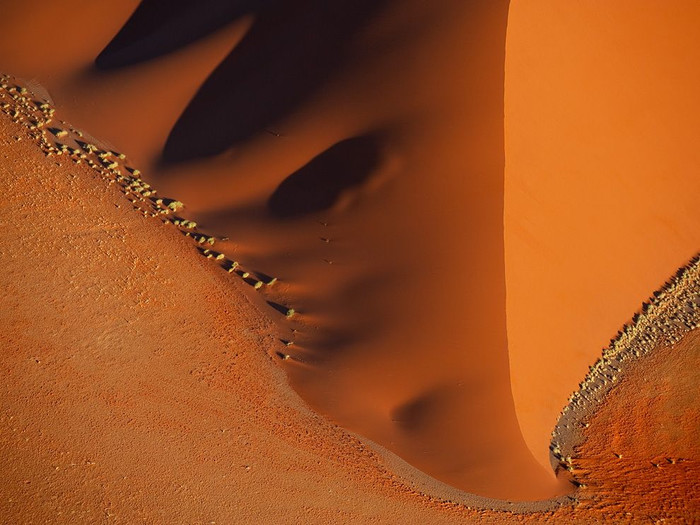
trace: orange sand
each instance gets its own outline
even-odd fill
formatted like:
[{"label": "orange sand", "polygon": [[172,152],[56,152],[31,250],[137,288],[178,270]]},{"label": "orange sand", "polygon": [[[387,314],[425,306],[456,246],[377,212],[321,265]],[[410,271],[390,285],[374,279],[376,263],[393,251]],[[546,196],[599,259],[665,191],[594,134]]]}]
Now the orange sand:
[{"label": "orange sand", "polygon": [[[187,203],[189,215],[215,235],[231,237],[216,248],[251,271],[250,284],[279,280],[252,300],[277,322],[264,333],[277,339],[268,354],[281,357],[294,387],[312,407],[342,426],[375,441],[437,479],[482,496],[512,499],[546,499],[571,490],[565,480],[555,478],[548,464],[549,433],[563,404],[603,345],[644,298],[700,247],[698,216],[690,201],[700,188],[694,175],[700,165],[689,143],[697,133],[697,102],[689,97],[698,74],[686,66],[699,48],[686,30],[700,17],[681,1],[671,10],[654,1],[640,17],[630,4],[570,6],[543,14],[549,3],[517,4],[447,0],[429,8],[419,1],[354,2],[353,9],[307,0],[294,5],[244,10],[200,40],[134,64],[119,64],[117,44],[104,48],[119,28],[145,27],[145,41],[131,37],[135,49],[152,49],[162,20],[126,20],[136,3],[104,2],[97,17],[87,2],[76,2],[77,15],[57,29],[55,8],[37,9],[36,1],[14,6],[0,24],[0,68],[45,83],[65,117],[127,152],[161,189]],[[639,72],[666,72],[657,82],[637,81]],[[642,124],[651,122],[666,129],[663,143]],[[61,59],[47,61],[44,55],[59,39]],[[579,57],[572,77],[561,74],[571,56]],[[625,58],[650,45],[640,65]],[[29,22],[41,30],[36,38],[22,39]],[[650,30],[658,32],[661,46],[644,41]],[[289,320],[264,303],[295,312]],[[504,94],[506,99],[507,157],[504,153]],[[90,66],[99,54],[101,71]],[[85,30],[85,39],[66,37]],[[622,36],[633,44],[615,46]]]},{"label": "orange sand", "polygon": [[310,411],[290,389],[274,360],[278,345],[265,312],[251,301],[242,282],[199,254],[191,241],[170,224],[143,214],[113,185],[84,163],[77,165],[63,156],[46,157],[22,128],[0,113],[0,173],[5,181],[2,202],[3,235],[0,250],[5,267],[0,280],[3,302],[0,336],[5,359],[2,367],[0,425],[0,513],[7,522],[144,522],[358,523],[456,523],[468,518],[501,522],[510,512],[492,514],[475,508],[516,506],[454,493],[388,454],[363,442]]},{"label": "orange sand", "polygon": [[[511,395],[506,341],[503,230],[503,87],[507,2],[467,3],[450,0],[428,11],[422,2],[362,2],[352,7],[307,1],[315,8],[261,9],[244,38],[210,75],[173,125],[193,80],[205,76],[199,71],[219,58],[225,38],[241,38],[235,26],[165,57],[128,67],[111,69],[116,43],[94,52],[108,70],[47,73],[47,84],[60,109],[66,92],[78,98],[69,119],[124,150],[167,193],[187,202],[189,215],[213,233],[232,238],[218,249],[257,273],[280,280],[265,298],[299,313],[292,321],[279,325],[278,338],[294,343],[287,363],[292,384],[312,406],[338,423],[384,445],[437,479],[485,496],[540,500],[569,490],[536,462],[522,439]],[[310,191],[295,189],[295,178],[313,186],[312,170],[339,178],[338,189],[320,197],[323,202],[301,202]],[[27,64],[9,63],[13,71],[42,70],[27,51]],[[169,96],[161,101],[157,84],[168,86]],[[115,112],[95,112],[94,99]],[[123,31],[140,24],[138,10]],[[161,159],[149,158],[157,147],[164,148]],[[142,129],[140,114],[149,115]],[[156,35],[158,21],[149,21]],[[287,178],[292,189],[280,185]]]},{"label": "orange sand", "polygon": [[[287,387],[272,359],[277,345],[264,314],[239,280],[195,248],[199,234],[189,226],[173,226],[178,219],[151,192],[136,175],[126,175],[129,161],[110,153],[104,163],[92,161],[98,154],[68,147],[60,154],[52,135],[70,143],[56,127],[38,128],[52,111],[11,88],[18,105],[4,94],[0,107],[22,125],[13,124],[0,115],[0,169],[5,180],[2,216],[5,234],[0,250],[6,263],[0,284],[7,308],[2,310],[1,339],[6,350],[0,420],[0,461],[6,473],[1,484],[0,512],[11,521],[111,521],[187,522],[247,520],[254,522],[413,522],[448,523],[470,521],[590,522],[606,515],[690,519],[697,514],[691,477],[698,457],[693,387],[696,379],[673,370],[695,360],[697,333],[668,352],[650,348],[637,376],[637,361],[624,365],[621,400],[629,401],[626,385],[636,377],[660,382],[666,406],[650,406],[649,415],[610,424],[609,410],[619,410],[614,389],[598,424],[595,419],[579,439],[571,475],[580,488],[573,498],[527,505],[479,498],[434,481],[376,445],[358,439],[311,413]],[[673,476],[651,475],[657,507],[644,506],[625,492],[628,483],[643,481],[626,470],[609,473],[606,465],[607,443],[630,432],[639,421],[649,436],[668,436],[668,417],[679,414],[679,404],[689,407],[675,431],[682,437],[674,443],[652,437],[615,447],[625,453],[637,447],[637,462],[661,450],[669,454]],[[634,331],[644,342],[677,337],[697,322],[700,303],[697,260],[680,282],[673,281]],[[679,300],[684,303],[682,315],[670,319],[665,311]],[[629,354],[647,346],[623,348]],[[634,392],[649,391],[634,385]]]},{"label": "orange sand", "polygon": [[578,495],[582,503],[577,512],[598,513],[612,521],[691,523],[700,519],[700,496],[696,482],[700,474],[700,414],[698,410],[697,389],[700,378],[700,331],[696,331],[674,347],[658,348],[649,355],[640,359],[627,373],[619,386],[609,395],[601,409],[589,420],[584,442],[577,447],[572,462],[576,478],[583,486]]},{"label": "orange sand", "polygon": [[514,400],[524,438],[542,463],[548,461],[542,452],[549,441],[548,432],[571,391],[602,348],[649,294],[700,248],[700,213],[696,202],[700,191],[700,153],[696,145],[700,136],[700,71],[695,65],[700,63],[700,4],[692,0],[674,0],[558,2],[535,0],[511,3],[506,68],[506,214],[505,223],[509,354]]}]

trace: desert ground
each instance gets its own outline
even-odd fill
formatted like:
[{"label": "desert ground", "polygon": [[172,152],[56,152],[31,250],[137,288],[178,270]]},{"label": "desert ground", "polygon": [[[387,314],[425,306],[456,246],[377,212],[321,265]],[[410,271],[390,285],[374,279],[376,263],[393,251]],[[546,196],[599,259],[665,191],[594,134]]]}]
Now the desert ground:
[{"label": "desert ground", "polygon": [[691,522],[700,518],[697,390],[700,306],[700,235],[697,97],[700,7],[689,1],[606,2],[554,7],[553,1],[327,2],[177,2],[164,11],[159,1],[77,3],[72,17],[41,1],[1,2],[5,15],[0,22],[0,171],[5,181],[1,207],[3,385],[0,439],[0,514],[6,522],[232,523]]}]

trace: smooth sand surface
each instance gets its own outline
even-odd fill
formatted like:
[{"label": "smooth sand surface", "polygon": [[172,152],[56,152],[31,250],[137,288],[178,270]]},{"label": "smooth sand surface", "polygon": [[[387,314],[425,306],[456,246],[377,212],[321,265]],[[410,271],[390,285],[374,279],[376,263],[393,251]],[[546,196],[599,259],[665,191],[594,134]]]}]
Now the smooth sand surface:
[{"label": "smooth sand surface", "polygon": [[369,521],[381,510],[386,521],[435,518],[418,504],[377,500],[377,487],[357,484],[374,462],[361,445],[319,419],[287,392],[281,372],[269,364],[274,342],[267,334],[268,325],[229,276],[198,253],[177,230],[132,209],[129,201],[90,169],[56,157],[46,158],[18,127],[11,127],[2,115],[2,176],[9,181],[3,193],[2,282],[2,425],[0,510],[3,522],[83,523],[106,522],[128,523],[295,522],[330,520]]},{"label": "smooth sand surface", "polygon": [[92,167],[76,153],[41,150],[25,128],[0,113],[0,172],[5,181],[2,202],[2,294],[1,327],[3,356],[0,425],[0,513],[6,522],[81,523],[203,523],[244,521],[254,523],[453,523],[468,519],[501,522],[513,515],[509,511],[490,512],[482,510],[492,506],[518,508],[509,502],[486,501],[467,494],[454,493],[374,445],[367,444],[311,411],[289,387],[275,355],[279,346],[263,303],[240,278],[197,250],[198,245],[171,222],[150,211],[149,200],[128,181],[115,182],[118,168]]},{"label": "smooth sand surface", "polygon": [[[506,328],[503,229],[503,96],[507,2],[443,2],[429,9],[421,2],[396,2],[328,3],[307,1],[258,8],[245,36],[222,61],[222,46],[234,47],[247,20],[155,60],[122,66],[125,41],[135,50],[146,25],[144,50],[165,22],[137,10],[121,31],[132,35],[132,42],[120,36],[94,53],[99,69],[62,70],[46,80],[56,101],[67,91],[88,101],[69,118],[139,161],[141,155],[160,154],[143,169],[162,190],[187,203],[189,215],[213,233],[232,239],[218,248],[264,281],[278,279],[266,299],[297,314],[291,323],[280,323],[277,336],[294,347],[280,346],[292,384],[312,406],[336,422],[383,445],[442,481],[483,496],[542,500],[570,490],[536,461],[522,438],[510,390]],[[203,83],[188,103],[184,97],[197,77]],[[215,60],[221,62],[207,78],[200,70]],[[122,110],[139,98],[130,115]]]},{"label": "smooth sand surface", "polygon": [[691,0],[554,2],[537,0],[511,3],[506,64],[506,147],[505,224],[509,357],[514,401],[525,440],[533,451],[541,451],[548,441],[548,432],[582,373],[641,303],[700,248],[700,213],[696,201],[700,191],[700,154],[696,145],[700,136],[700,70],[694,65],[700,62],[700,4]]},{"label": "smooth sand surface", "polygon": [[[105,2],[98,13],[81,1],[60,29],[54,27],[57,12],[31,2],[12,6],[0,26],[1,69],[44,83],[66,118],[129,155],[159,189],[187,203],[187,214],[218,239],[216,253],[240,264],[245,283],[263,288],[252,300],[269,316],[270,356],[279,361],[305,402],[335,423],[376,442],[436,479],[476,495],[515,500],[545,500],[572,490],[549,466],[549,435],[566,400],[607,341],[647,295],[696,252],[700,242],[696,207],[698,160],[688,142],[697,133],[692,89],[698,74],[686,66],[698,50],[685,28],[699,18],[691,5],[650,2],[645,16],[632,16],[632,4],[570,6],[552,11],[548,3],[443,1],[429,8],[418,1],[334,3],[306,1],[285,4],[249,2],[213,17],[221,1],[195,12],[179,8],[155,19],[145,3],[127,20],[137,3]],[[664,142],[642,125],[646,121],[664,129]],[[654,30],[666,45],[655,46],[643,39]],[[59,59],[46,61],[46,51],[60,42]],[[45,29],[24,40],[28,23]],[[577,57],[575,71],[562,75],[571,56]],[[641,82],[640,69],[658,82]],[[635,48],[640,63],[625,59]]]}]

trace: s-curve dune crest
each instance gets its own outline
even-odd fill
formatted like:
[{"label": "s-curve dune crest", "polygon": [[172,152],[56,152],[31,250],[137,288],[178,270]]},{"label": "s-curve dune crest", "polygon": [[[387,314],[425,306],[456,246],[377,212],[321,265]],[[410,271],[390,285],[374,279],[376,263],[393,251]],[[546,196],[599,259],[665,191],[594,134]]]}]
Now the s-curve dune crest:
[{"label": "s-curve dune crest", "polygon": [[[625,170],[589,183],[623,200],[592,242],[582,238],[574,274],[583,276],[591,259],[612,248],[641,259],[626,277],[635,283],[593,316],[579,308],[547,309],[517,279],[552,259],[572,266],[566,249],[535,226],[558,222],[557,208],[528,209],[538,179],[525,162],[519,176],[502,178],[517,168],[504,153],[504,96],[527,60],[508,69],[505,25],[529,20],[506,2],[441,2],[429,9],[421,2],[211,2],[209,13],[181,2],[159,17],[158,2],[143,1],[134,12],[105,2],[121,22],[101,17],[71,63],[41,65],[41,37],[25,50],[9,52],[28,12],[15,6],[0,40],[1,68],[41,82],[3,77],[2,110],[13,121],[4,123],[3,167],[13,180],[5,197],[9,236],[29,240],[25,251],[12,250],[2,294],[12,302],[3,336],[13,365],[8,369],[3,460],[9,467],[7,515],[64,520],[70,511],[87,521],[95,516],[167,520],[142,492],[157,478],[178,519],[263,519],[327,521],[582,520],[603,516],[681,518],[698,514],[690,478],[697,473],[697,406],[685,410],[677,441],[652,438],[629,454],[607,449],[631,428],[665,429],[696,379],[676,372],[694,359],[700,296],[695,258],[623,330],[566,405],[603,344],[653,290],[697,252],[700,242],[693,202],[693,158],[657,183],[653,165],[643,175],[648,183],[631,196]],[[602,432],[600,424],[628,400],[615,394],[634,384],[663,352],[674,353],[661,387],[670,400]],[[567,347],[565,338],[542,346],[517,315],[525,305],[551,322],[581,318],[594,325],[584,339],[586,354]],[[626,472],[648,461],[657,469],[633,483],[654,486],[654,506],[623,500]],[[650,215],[645,198],[663,196],[669,183],[689,189],[672,204],[662,198]],[[543,385],[539,373],[552,373],[552,356],[566,364],[553,386]],[[632,221],[650,223],[628,242],[614,237]],[[34,301],[46,305],[36,319],[36,336],[25,336]],[[64,278],[50,287],[46,264],[29,262],[48,258]],[[574,231],[590,219],[580,210],[565,224]],[[296,398],[279,375],[280,366],[296,391],[321,419]],[[620,455],[627,470],[600,475]],[[238,494],[208,488],[225,477]],[[556,184],[535,199],[557,202]],[[607,202],[600,191],[591,191],[583,203]],[[45,412],[52,405],[60,412],[65,430]],[[525,129],[516,103],[512,129]],[[44,199],[48,213],[26,215]],[[131,440],[150,452],[142,463]],[[273,480],[280,491],[255,492]],[[596,291],[576,296],[584,307]],[[611,141],[629,128],[608,129]],[[508,49],[527,38],[516,31]],[[650,249],[669,240],[663,255]],[[180,450],[175,466],[163,460]],[[551,445],[549,435],[563,406]],[[678,126],[679,137],[694,130]]]}]

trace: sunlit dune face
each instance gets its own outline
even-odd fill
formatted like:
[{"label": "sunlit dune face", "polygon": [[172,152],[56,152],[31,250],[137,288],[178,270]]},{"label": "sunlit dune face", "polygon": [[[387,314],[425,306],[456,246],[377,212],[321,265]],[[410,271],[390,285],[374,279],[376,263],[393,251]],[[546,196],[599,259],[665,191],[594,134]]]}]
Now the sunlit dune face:
[{"label": "sunlit dune face", "polygon": [[[46,47],[31,48],[1,67],[46,79],[55,99],[81,125],[132,153],[163,194],[181,199],[202,228],[229,240],[218,243],[222,253],[250,268],[249,283],[276,281],[256,296],[276,322],[280,361],[297,391],[311,406],[335,422],[381,444],[435,478],[475,494],[508,499],[545,499],[572,489],[548,469],[548,438],[559,410],[605,342],[642,299],[700,246],[697,234],[679,234],[662,257],[654,247],[676,228],[688,229],[697,214],[673,214],[673,204],[659,205],[664,225],[640,246],[638,237],[616,245],[626,224],[647,220],[648,205],[638,205],[593,221],[599,203],[616,204],[634,184],[638,204],[663,190],[650,169],[641,190],[637,172],[590,173],[601,164],[586,162],[591,143],[572,146],[560,135],[578,169],[565,173],[536,168],[538,156],[550,157],[552,137],[571,113],[545,113],[548,101],[586,100],[587,93],[552,93],[528,78],[535,65],[554,83],[567,50],[576,49],[575,33],[561,41],[561,56],[537,61],[541,20],[557,28],[557,18],[521,3],[509,13],[508,1],[383,1],[211,2],[197,10],[188,2],[173,2],[163,16],[160,3],[144,0],[133,13],[118,2],[104,2],[105,23],[74,54],[81,59],[47,67],[39,59]],[[613,288],[613,278],[598,271],[581,286],[581,278],[605,253],[625,262],[627,250],[646,262],[626,271],[631,283],[612,308],[595,309],[595,300]],[[516,45],[531,45],[532,54],[506,53],[506,23]],[[560,231],[565,223],[581,234],[572,240]],[[629,134],[627,126],[609,130],[614,140]],[[15,30],[10,26],[0,44],[8,49]],[[688,171],[676,170],[676,184],[688,183]],[[508,177],[504,179],[506,164],[504,129],[508,132]],[[563,343],[570,336],[577,341],[573,351]],[[504,95],[510,101],[504,127]],[[587,9],[569,6],[571,16]],[[552,300],[569,291],[565,301]]]},{"label": "sunlit dune face", "polygon": [[506,192],[505,221],[509,351],[515,403],[524,436],[532,450],[543,450],[549,439],[546,429],[551,427],[586,368],[600,355],[600,351],[654,290],[700,249],[700,213],[696,204],[700,189],[700,156],[696,145],[700,136],[700,69],[700,33],[696,30],[700,15],[700,4],[691,0],[597,1],[559,5],[547,0],[511,3],[506,68]]}]

